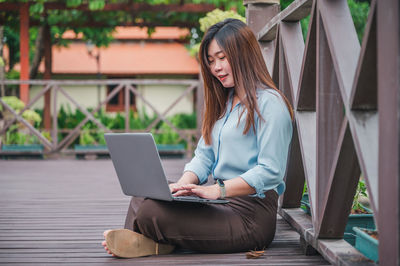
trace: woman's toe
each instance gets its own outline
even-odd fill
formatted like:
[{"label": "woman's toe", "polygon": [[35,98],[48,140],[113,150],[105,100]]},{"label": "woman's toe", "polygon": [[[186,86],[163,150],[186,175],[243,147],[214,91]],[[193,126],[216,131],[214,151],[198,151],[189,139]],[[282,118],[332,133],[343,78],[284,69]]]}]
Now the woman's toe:
[{"label": "woman's toe", "polygon": [[103,236],[106,237],[106,235],[112,230],[107,230],[103,232]]}]

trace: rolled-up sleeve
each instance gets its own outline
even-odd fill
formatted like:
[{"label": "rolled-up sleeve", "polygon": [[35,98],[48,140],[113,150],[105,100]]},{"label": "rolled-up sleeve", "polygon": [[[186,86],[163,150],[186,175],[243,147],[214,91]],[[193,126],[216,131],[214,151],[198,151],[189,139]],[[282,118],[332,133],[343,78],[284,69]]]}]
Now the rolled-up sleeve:
[{"label": "rolled-up sleeve", "polygon": [[279,195],[283,193],[285,189],[284,178],[287,163],[289,147],[291,141],[293,128],[289,112],[281,97],[274,95],[268,97],[259,103],[260,111],[265,121],[257,121],[257,125],[256,129],[258,150],[257,165],[240,175],[249,185],[255,189],[256,193],[254,196],[265,197],[264,193],[269,190],[275,189]]},{"label": "rolled-up sleeve", "polygon": [[203,137],[201,137],[198,143],[197,147],[195,151],[195,155],[190,162],[186,164],[184,168],[184,172],[186,171],[190,171],[196,174],[199,180],[199,184],[203,184],[206,183],[211,172],[211,170],[215,160],[214,152],[211,146],[205,144]]}]

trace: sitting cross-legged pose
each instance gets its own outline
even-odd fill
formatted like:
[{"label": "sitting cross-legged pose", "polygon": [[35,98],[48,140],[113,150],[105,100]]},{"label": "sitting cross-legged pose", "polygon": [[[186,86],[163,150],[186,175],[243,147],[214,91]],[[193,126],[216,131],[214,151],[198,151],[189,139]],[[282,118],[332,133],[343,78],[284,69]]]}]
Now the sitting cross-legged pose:
[{"label": "sitting cross-legged pose", "polygon": [[[205,109],[202,127],[202,135],[198,143],[193,159],[185,166],[182,177],[175,183],[170,184],[171,192],[177,196],[195,195],[207,199],[228,198],[229,204],[215,204],[170,202],[132,197],[126,220],[125,229],[109,230],[104,232],[105,239],[102,243],[107,252],[115,256],[127,258],[169,253],[175,247],[208,253],[228,253],[264,249],[270,244],[275,235],[278,198],[285,190],[284,178],[292,132],[292,109],[287,99],[276,87],[268,72],[258,43],[253,33],[244,22],[234,19],[227,19],[210,27],[203,38],[200,48],[199,57],[204,84]],[[205,185],[210,174],[217,182],[213,185]]]}]

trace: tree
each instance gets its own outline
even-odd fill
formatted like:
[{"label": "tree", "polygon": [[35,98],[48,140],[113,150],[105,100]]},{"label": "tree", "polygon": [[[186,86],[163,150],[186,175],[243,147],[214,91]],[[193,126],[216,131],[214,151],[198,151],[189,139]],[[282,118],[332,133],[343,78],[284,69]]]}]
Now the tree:
[{"label": "tree", "polygon": [[[190,25],[192,34],[191,38],[198,38],[199,26],[198,21],[205,13],[180,12],[172,11],[165,12],[151,11],[152,6],[156,7],[160,5],[181,5],[185,4],[185,0],[138,0],[134,1],[126,0],[65,0],[65,9],[49,9],[49,4],[54,4],[55,1],[47,0],[36,0],[30,6],[30,19],[31,23],[30,34],[30,59],[31,63],[30,78],[34,78],[37,76],[38,68],[43,57],[43,38],[45,26],[49,25],[52,45],[64,46],[68,46],[70,41],[62,38],[64,31],[71,30],[82,35],[82,40],[87,42],[89,41],[99,47],[108,46],[113,39],[112,34],[116,26],[121,25],[133,25],[148,26],[148,34],[151,34],[154,30],[155,25],[162,25],[166,26],[177,25]],[[0,24],[4,24],[4,39],[10,51],[10,56],[8,64],[10,70],[12,70],[16,62],[19,62],[19,15],[17,11],[0,11]],[[195,0],[190,2],[196,4],[212,4],[223,9],[235,9],[244,15],[244,8],[241,0],[232,1],[228,0]],[[129,10],[109,11],[105,10],[106,4],[125,4],[127,3],[149,5],[148,10]],[[27,0],[16,0],[12,1],[0,0],[0,3],[14,3],[27,2]]]}]

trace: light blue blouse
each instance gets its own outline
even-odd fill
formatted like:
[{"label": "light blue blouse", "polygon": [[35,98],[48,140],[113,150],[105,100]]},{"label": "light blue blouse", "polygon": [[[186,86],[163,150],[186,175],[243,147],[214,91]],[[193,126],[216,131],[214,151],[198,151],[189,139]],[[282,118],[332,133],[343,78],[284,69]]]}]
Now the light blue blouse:
[{"label": "light blue blouse", "polygon": [[283,193],[285,189],[284,177],[287,163],[289,147],[292,136],[292,123],[290,115],[285,103],[277,91],[270,89],[257,89],[257,95],[258,106],[264,121],[262,121],[256,113],[255,117],[256,127],[255,133],[252,127],[246,135],[243,135],[247,112],[244,112],[238,125],[239,116],[245,106],[239,103],[231,110],[233,98],[233,94],[231,91],[227,106],[227,111],[223,117],[216,122],[212,131],[212,141],[211,145],[206,145],[202,137],[200,139],[193,158],[189,163],[185,165],[184,171],[193,171],[197,176],[201,185],[208,181],[208,177],[211,173],[214,179],[218,178],[226,180],[241,176],[257,193],[251,196],[257,196],[261,198],[265,197],[264,193],[269,190],[274,189],[279,195]]}]

